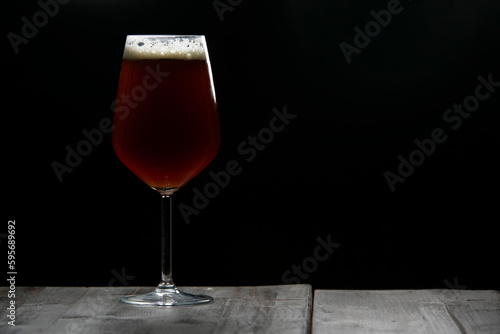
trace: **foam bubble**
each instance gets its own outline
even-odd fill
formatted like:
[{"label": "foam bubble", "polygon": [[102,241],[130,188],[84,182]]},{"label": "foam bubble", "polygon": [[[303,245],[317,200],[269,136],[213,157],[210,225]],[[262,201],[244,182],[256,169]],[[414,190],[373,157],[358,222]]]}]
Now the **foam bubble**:
[{"label": "foam bubble", "polygon": [[126,41],[123,58],[128,60],[163,59],[196,60],[207,60],[204,36],[164,36],[128,35]]}]

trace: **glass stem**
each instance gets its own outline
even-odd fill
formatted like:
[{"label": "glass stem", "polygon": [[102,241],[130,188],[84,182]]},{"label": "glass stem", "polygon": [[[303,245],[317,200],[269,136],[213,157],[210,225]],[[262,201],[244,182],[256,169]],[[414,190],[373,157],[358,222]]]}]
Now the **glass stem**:
[{"label": "glass stem", "polygon": [[161,281],[157,288],[157,292],[165,292],[165,290],[175,290],[176,288],[172,278],[172,195],[162,195],[161,200],[161,275]]}]

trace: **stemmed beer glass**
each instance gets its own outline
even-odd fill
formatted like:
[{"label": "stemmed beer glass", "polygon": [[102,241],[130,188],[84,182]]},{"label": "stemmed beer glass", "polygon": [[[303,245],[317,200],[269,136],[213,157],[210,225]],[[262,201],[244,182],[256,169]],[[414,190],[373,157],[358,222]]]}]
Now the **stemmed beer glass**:
[{"label": "stemmed beer glass", "polygon": [[172,194],[202,171],[215,156],[220,144],[220,128],[214,87],[206,42],[204,36],[186,35],[128,35],[126,41],[120,75],[113,125],[112,141],[115,152],[124,165],[149,186],[161,195],[162,210],[161,221],[162,258],[161,263],[161,282],[154,291],[146,294],[122,297],[121,301],[130,304],[150,306],[163,306],[186,305],[210,302],[214,299],[209,296],[184,293],[177,289],[172,278]]}]

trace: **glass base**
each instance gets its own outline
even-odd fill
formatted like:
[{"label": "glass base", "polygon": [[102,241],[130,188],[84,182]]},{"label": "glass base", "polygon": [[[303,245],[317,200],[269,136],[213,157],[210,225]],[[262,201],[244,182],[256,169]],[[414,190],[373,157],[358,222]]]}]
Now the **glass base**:
[{"label": "glass base", "polygon": [[139,306],[170,306],[193,305],[212,302],[213,298],[206,295],[196,295],[182,292],[175,288],[170,289],[157,289],[153,292],[144,294],[127,296],[120,299],[121,302]]}]

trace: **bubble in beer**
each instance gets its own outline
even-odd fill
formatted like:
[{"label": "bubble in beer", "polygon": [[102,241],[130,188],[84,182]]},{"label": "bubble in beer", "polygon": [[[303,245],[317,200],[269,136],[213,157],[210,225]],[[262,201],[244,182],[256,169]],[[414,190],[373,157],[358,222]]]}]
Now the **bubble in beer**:
[{"label": "bubble in beer", "polygon": [[157,39],[153,36],[144,36],[149,38],[141,40],[141,36],[127,36],[127,41],[124,52],[123,58],[129,60],[152,59],[168,59],[191,60],[206,60],[206,56],[204,47],[201,41],[193,40],[189,38],[179,38],[165,39],[160,36],[156,37]]}]

